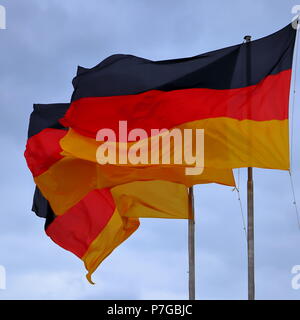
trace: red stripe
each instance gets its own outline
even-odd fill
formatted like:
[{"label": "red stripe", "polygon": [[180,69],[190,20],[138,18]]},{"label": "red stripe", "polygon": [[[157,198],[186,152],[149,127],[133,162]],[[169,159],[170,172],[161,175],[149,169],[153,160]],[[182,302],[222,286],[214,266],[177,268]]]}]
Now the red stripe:
[{"label": "red stripe", "polygon": [[[111,193],[109,189],[103,189],[99,190],[94,190],[89,193],[78,203],[62,215],[56,217],[46,229],[47,235],[56,243],[65,249],[72,252],[81,258],[85,253],[91,243],[101,232],[105,228],[115,209],[115,205]],[[39,133],[29,138],[26,147],[25,155],[28,166],[32,172],[33,176],[40,175],[50,167],[50,166],[63,157],[59,154],[62,150],[59,144],[60,139],[64,137],[67,131],[59,129],[52,129],[48,128],[43,130]]]},{"label": "red stripe", "polygon": [[115,209],[115,205],[109,189],[103,189],[101,190],[96,190],[92,191],[73,207],[61,216],[56,217],[52,223],[47,227],[46,232],[51,239],[60,246],[67,250],[72,252],[80,258],[84,255],[91,243],[101,232],[105,228]]},{"label": "red stripe", "polygon": [[128,120],[128,130],[136,128],[143,128],[149,135],[151,129],[160,129],[165,128],[169,129],[182,123],[209,118],[222,117],[228,117],[240,120],[247,119],[259,121],[288,119],[288,106],[291,70],[287,70],[274,75],[270,75],[258,84],[244,88],[223,90],[205,89],[188,89],[169,91],[169,92],[154,90],[135,95],[104,97],[94,97],[82,98],[73,102],[65,116],[61,121],[65,126],[71,127],[81,134],[91,137],[95,137],[98,130],[102,128],[111,128],[118,134],[119,120]]},{"label": "red stripe", "polygon": [[59,129],[52,129],[48,128],[43,130],[39,133],[29,138],[26,145],[26,150],[24,154],[29,168],[34,176],[38,176],[47,170],[53,164],[59,160],[63,158],[60,154],[62,151],[59,142],[65,135],[67,131]]},{"label": "red stripe", "polygon": [[[46,234],[56,243],[65,249],[72,252],[81,258],[85,253],[91,243],[101,232],[105,228],[115,209],[115,205],[111,193],[109,189],[103,189],[99,190],[94,190],[89,193],[78,203],[62,215],[56,217],[46,229]],[[29,138],[26,147],[25,156],[29,167],[32,172],[33,176],[37,176],[47,170],[54,163],[63,157],[59,154],[62,150],[59,144],[60,139],[64,137],[67,131],[59,129],[52,129],[48,128]]]},{"label": "red stripe", "polygon": [[[102,189],[100,190],[93,190],[74,206],[62,215],[56,217],[46,230],[47,235],[55,242],[63,248],[72,252],[81,258],[84,255],[90,244],[99,234],[104,228],[113,214],[115,206],[111,193],[109,189]],[[67,131],[58,129],[44,129],[44,130],[28,139],[26,147],[25,156],[29,167],[32,172],[33,176],[37,176],[49,169],[48,168],[63,157],[59,154],[62,150],[59,144],[60,139],[64,137]]]}]

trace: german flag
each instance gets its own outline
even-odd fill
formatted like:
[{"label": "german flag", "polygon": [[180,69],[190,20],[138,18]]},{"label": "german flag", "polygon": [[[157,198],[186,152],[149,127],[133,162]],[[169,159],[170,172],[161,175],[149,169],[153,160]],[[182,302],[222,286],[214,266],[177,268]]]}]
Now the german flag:
[{"label": "german flag", "polygon": [[[62,146],[65,152],[79,158],[85,158],[93,150],[88,138],[95,140],[98,129],[109,128],[118,133],[119,120],[127,120],[128,130],[141,127],[150,135],[151,129],[192,128],[204,128],[205,168],[226,169],[245,167],[256,167],[289,170],[288,112],[290,81],[296,31],[290,24],[281,30],[269,36],[251,42],[237,45],[189,58],[172,60],[153,61],[130,55],[117,54],[109,57],[91,69],[79,67],[77,76],[73,79],[74,91],[70,108],[61,122],[72,129],[64,139]],[[75,147],[79,140],[83,148],[79,150]]]},{"label": "german flag", "polygon": [[[136,170],[116,170],[111,166],[101,166],[92,162],[63,155],[60,143],[69,131],[57,121],[64,116],[70,105],[66,104],[35,104],[30,120],[25,156],[28,165],[38,186],[35,191],[32,210],[39,216],[46,218],[45,229],[48,236],[61,247],[72,252],[84,261],[88,273],[87,278],[91,283],[91,275],[98,266],[114,249],[134,232],[139,227],[139,218],[167,218],[188,219],[189,215],[188,207],[187,190],[186,186],[181,183],[169,182],[177,179],[191,185],[195,182],[200,183],[217,182],[230,185],[234,184],[233,176],[231,171],[220,170],[220,179],[217,173],[206,173],[199,177],[186,178],[182,169],[159,170],[145,169],[146,173],[141,176]],[[58,176],[54,172],[61,164],[65,170]],[[176,178],[170,179],[174,174]]]}]

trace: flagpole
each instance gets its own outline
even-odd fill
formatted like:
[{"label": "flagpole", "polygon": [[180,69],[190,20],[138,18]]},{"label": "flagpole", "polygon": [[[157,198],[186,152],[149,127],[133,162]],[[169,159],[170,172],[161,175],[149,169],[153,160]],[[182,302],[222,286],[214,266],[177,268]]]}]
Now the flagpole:
[{"label": "flagpole", "polygon": [[248,170],[247,193],[247,240],[248,262],[248,300],[255,300],[255,281],[254,268],[255,270],[254,261],[254,211],[253,182],[253,168],[249,167]]},{"label": "flagpole", "polygon": [[[254,201],[253,178],[253,168],[249,166],[248,170],[247,189],[247,243],[248,265],[248,300],[255,300],[255,275],[254,252]],[[250,49],[249,44],[247,48],[246,58],[247,56],[247,81],[250,86],[251,80],[251,64]],[[243,37],[248,45],[252,39],[250,35]]]},{"label": "flagpole", "polygon": [[189,264],[189,300],[195,300],[195,226],[194,205],[194,198],[193,187],[190,187],[188,191],[189,191],[189,215],[188,226],[188,244]]}]

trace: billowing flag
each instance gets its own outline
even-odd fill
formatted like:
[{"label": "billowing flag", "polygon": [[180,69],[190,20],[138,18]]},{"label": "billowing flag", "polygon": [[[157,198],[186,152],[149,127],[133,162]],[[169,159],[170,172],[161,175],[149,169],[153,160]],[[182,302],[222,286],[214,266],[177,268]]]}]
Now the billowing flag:
[{"label": "billowing flag", "polygon": [[[98,129],[109,128],[119,133],[119,120],[127,120],[128,131],[139,127],[149,134],[153,128],[164,129],[178,128],[182,130],[186,128],[204,128],[204,162],[206,168],[223,169],[254,166],[255,167],[289,170],[288,113],[289,93],[293,53],[296,31],[290,24],[279,31],[262,39],[229,47],[190,58],[160,61],[153,61],[130,55],[117,54],[109,57],[96,66],[90,69],[79,67],[77,76],[73,80],[74,90],[71,105],[62,122],[77,133],[71,132],[64,138],[63,149],[75,157],[85,158],[93,148],[88,139],[95,139]],[[80,133],[82,150],[75,149]]]},{"label": "billowing flag", "polygon": [[[62,118],[69,107],[69,104],[34,105],[34,110],[31,114],[25,156],[29,167],[38,186],[34,194],[33,209],[38,216],[46,218],[45,229],[47,234],[52,240],[65,249],[71,251],[83,260],[88,271],[87,277],[91,282],[91,275],[104,258],[139,227],[139,218],[145,218],[150,217],[186,219],[189,217],[187,193],[187,187],[182,183],[175,183],[170,177],[172,174],[181,178],[181,182],[186,178],[183,172],[179,173],[174,169],[166,173],[160,169],[155,176],[154,171],[146,174],[142,177],[135,171],[128,170],[124,172],[116,170],[109,165],[107,169],[99,169],[100,165],[93,162],[63,155],[60,143],[61,139],[67,134],[67,129],[57,121]],[[233,185],[234,183],[231,171],[227,171],[218,177],[218,173],[205,174],[199,178],[192,177],[198,183],[218,182]],[[64,169],[59,175],[51,173],[62,163]],[[194,180],[187,180],[191,186]]]}]

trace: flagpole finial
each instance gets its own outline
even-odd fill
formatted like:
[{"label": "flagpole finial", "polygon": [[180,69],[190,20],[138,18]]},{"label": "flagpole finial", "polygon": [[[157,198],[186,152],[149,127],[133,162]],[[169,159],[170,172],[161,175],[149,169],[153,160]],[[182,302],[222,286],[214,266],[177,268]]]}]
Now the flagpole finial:
[{"label": "flagpole finial", "polygon": [[244,35],[244,39],[246,42],[250,42],[251,40],[251,36],[250,35],[246,35],[245,37]]}]

